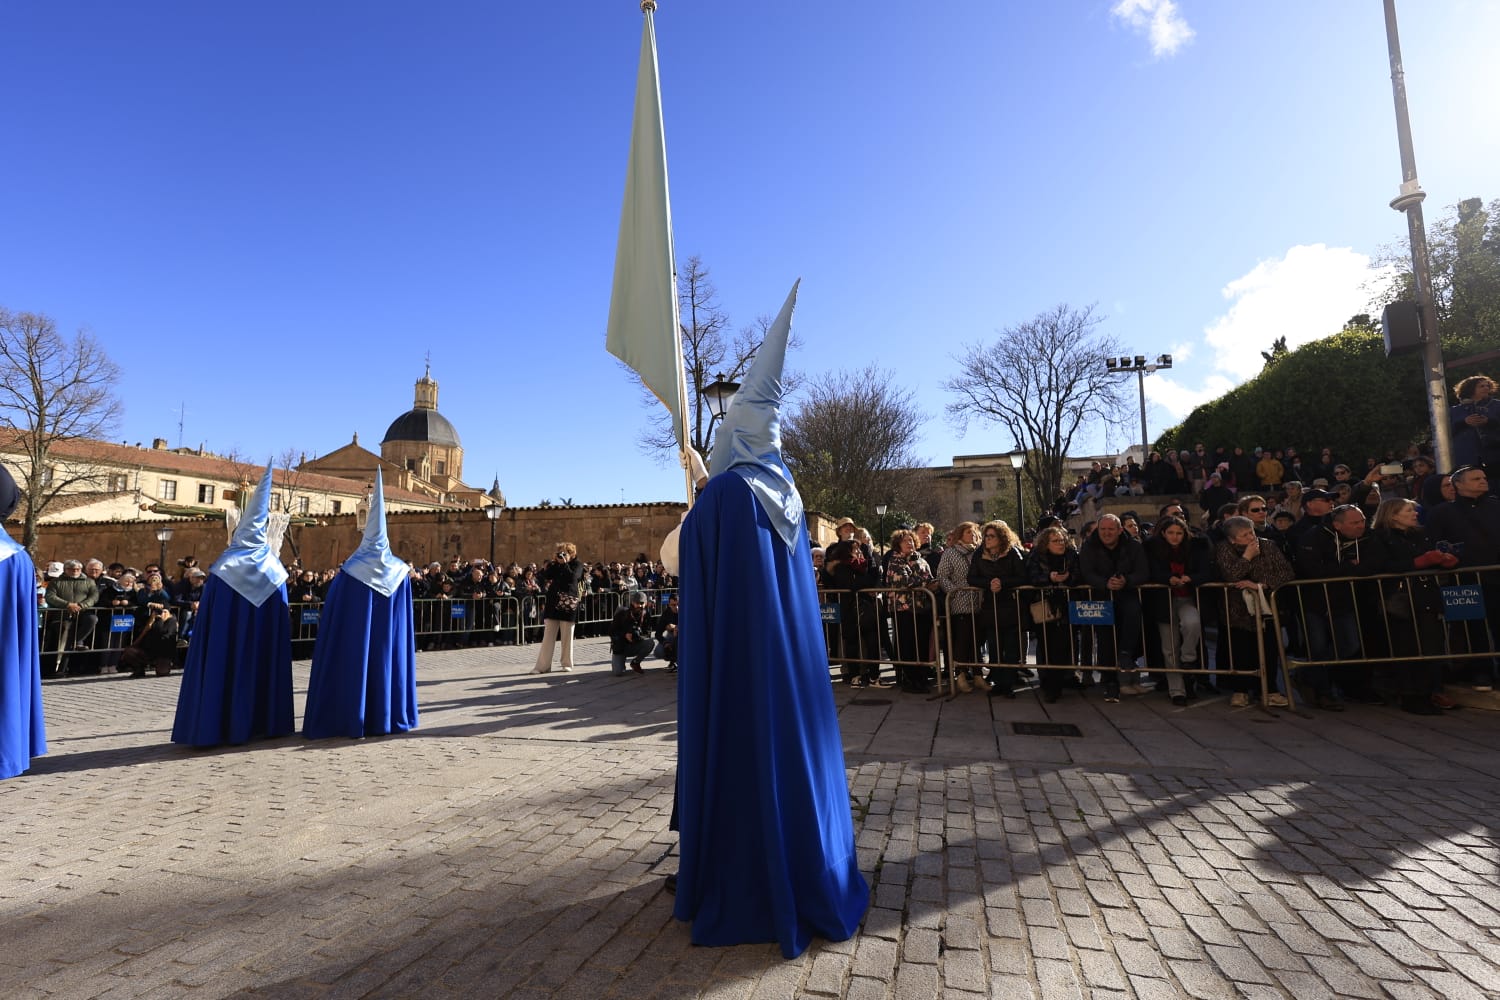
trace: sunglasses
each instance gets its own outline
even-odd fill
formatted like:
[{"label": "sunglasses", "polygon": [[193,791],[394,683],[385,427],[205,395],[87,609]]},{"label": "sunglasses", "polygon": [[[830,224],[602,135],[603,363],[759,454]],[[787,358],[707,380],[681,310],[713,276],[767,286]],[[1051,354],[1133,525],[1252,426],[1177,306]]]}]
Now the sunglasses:
[{"label": "sunglasses", "polygon": [[1248,513],[1264,513],[1267,509],[1264,507],[1253,507],[1248,509]]}]

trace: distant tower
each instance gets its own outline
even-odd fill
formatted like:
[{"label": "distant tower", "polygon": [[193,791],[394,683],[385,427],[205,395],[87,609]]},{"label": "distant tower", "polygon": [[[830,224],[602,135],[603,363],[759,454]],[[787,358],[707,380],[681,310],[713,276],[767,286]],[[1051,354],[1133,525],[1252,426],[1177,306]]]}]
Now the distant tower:
[{"label": "distant tower", "polygon": [[381,457],[445,489],[461,484],[463,449],[455,427],[437,411],[438,383],[430,377],[430,361],[422,377],[416,381],[413,408],[400,416],[389,426],[381,442]]}]

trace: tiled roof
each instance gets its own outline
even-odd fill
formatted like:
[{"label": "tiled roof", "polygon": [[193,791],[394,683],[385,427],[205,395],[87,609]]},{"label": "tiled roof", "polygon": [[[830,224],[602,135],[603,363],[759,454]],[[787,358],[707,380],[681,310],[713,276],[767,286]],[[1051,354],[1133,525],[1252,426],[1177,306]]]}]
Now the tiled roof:
[{"label": "tiled roof", "polygon": [[[50,452],[60,458],[128,470],[140,468],[159,473],[170,473],[236,484],[247,471],[253,483],[263,472],[263,467],[253,463],[237,463],[218,457],[75,438],[55,440]],[[365,482],[294,470],[290,474],[297,489],[311,493],[339,493],[349,495],[361,495],[365,488]],[[386,499],[438,508],[452,508],[456,506],[438,501],[428,496],[387,485],[383,491]],[[16,433],[0,431],[0,451],[15,453],[21,450]],[[287,486],[288,471],[277,467],[273,472],[273,483],[282,488]]]}]

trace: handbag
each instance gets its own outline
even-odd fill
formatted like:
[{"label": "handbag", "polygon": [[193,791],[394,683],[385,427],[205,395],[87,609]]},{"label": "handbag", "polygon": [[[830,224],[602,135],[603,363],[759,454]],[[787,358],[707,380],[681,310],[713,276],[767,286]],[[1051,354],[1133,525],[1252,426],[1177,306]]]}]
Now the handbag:
[{"label": "handbag", "polygon": [[556,596],[555,603],[556,610],[569,613],[576,611],[579,603],[578,597],[569,593],[560,593]]},{"label": "handbag", "polygon": [[1028,605],[1028,609],[1033,623],[1040,624],[1049,623],[1058,620],[1061,616],[1061,611],[1054,606],[1044,597]]},{"label": "handbag", "polygon": [[1412,619],[1412,605],[1409,599],[1407,589],[1402,580],[1395,589],[1384,597],[1382,602],[1387,615],[1393,618],[1408,620]]},{"label": "handbag", "polygon": [[1272,610],[1266,598],[1263,588],[1258,587],[1254,589],[1246,589],[1241,592],[1251,618],[1268,617],[1272,616]]}]

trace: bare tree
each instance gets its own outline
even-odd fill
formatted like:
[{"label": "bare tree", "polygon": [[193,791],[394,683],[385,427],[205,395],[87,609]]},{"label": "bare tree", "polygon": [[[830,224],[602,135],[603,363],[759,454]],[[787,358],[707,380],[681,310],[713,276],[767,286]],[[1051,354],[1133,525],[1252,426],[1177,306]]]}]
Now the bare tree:
[{"label": "bare tree", "polygon": [[122,416],[122,406],[115,394],[120,370],[88,332],[80,330],[71,340],[58,333],[54,321],[44,314],[11,312],[0,306],[0,425],[12,432],[21,452],[19,484],[25,493],[23,543],[30,551],[36,543],[38,519],[58,494],[103,487],[107,473],[87,462],[56,462],[52,453],[55,442],[76,439],[102,440],[112,436]]},{"label": "bare tree", "polygon": [[1091,305],[1080,310],[1062,304],[1025,322],[1004,329],[992,345],[970,345],[957,359],[963,371],[943,384],[956,398],[946,409],[957,426],[963,429],[971,418],[1001,425],[1026,457],[1023,470],[1038,495],[1049,500],[1061,489],[1067,457],[1079,432],[1094,425],[1123,426],[1132,415],[1124,390],[1126,383],[1105,368],[1105,359],[1122,353],[1117,342],[1095,331],[1099,322]]},{"label": "bare tree", "polygon": [[[707,459],[717,421],[710,412],[702,390],[722,376],[727,381],[740,382],[747,371],[774,317],[762,315],[751,325],[732,333],[730,320],[719,305],[717,291],[706,265],[695,254],[678,274],[679,302],[684,369],[687,386],[689,443]],[[648,454],[676,456],[676,440],[670,417],[653,394],[642,385],[644,403],[653,413],[652,430],[640,443],[641,450]],[[785,375],[789,392],[798,385],[795,376]],[[801,342],[794,333],[787,344],[789,349],[799,346]],[[621,362],[621,366],[639,381],[635,373]]]},{"label": "bare tree", "polygon": [[912,452],[925,417],[915,405],[912,392],[893,383],[893,373],[871,365],[857,372],[839,371],[809,380],[799,393],[799,401],[782,419],[782,449],[807,508],[836,516],[867,517],[875,504],[885,502],[896,510],[915,510],[925,504],[921,479],[902,472],[922,464]]}]

